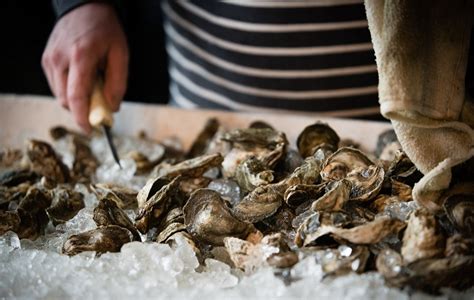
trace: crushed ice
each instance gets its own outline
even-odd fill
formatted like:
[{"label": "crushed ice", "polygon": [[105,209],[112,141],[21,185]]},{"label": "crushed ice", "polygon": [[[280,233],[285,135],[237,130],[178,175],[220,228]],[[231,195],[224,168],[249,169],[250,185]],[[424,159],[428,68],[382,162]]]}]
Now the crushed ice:
[{"label": "crushed ice", "polygon": [[[313,298],[328,299],[427,299],[432,297],[422,293],[410,294],[404,291],[387,287],[379,274],[372,272],[359,275],[353,274],[332,278],[325,277],[321,265],[321,257],[300,255],[300,261],[289,270],[276,270],[265,266],[249,276],[244,276],[240,270],[230,268],[226,263],[213,259],[206,259],[201,268],[194,252],[186,242],[178,240],[173,248],[165,244],[132,242],[124,245],[119,253],[106,253],[97,258],[93,252],[84,252],[72,257],[60,254],[63,243],[70,235],[96,228],[92,215],[98,200],[83,184],[76,184],[75,190],[84,194],[85,207],[72,219],[55,227],[49,224],[44,235],[34,241],[19,238],[13,231],[0,236],[0,299],[121,299],[125,298],[200,299],[207,297],[214,299],[253,299],[257,298],[308,299]],[[114,182],[138,189],[144,185],[144,178],[134,176],[136,168],[134,161],[126,158],[121,159],[122,170],[112,160],[105,138],[97,137],[92,140],[91,148],[102,164],[96,174],[99,182]],[[123,139],[116,141],[122,151],[137,148],[151,159],[159,155],[163,150],[161,145]],[[227,182],[217,179],[208,186],[234,202],[240,198],[240,191],[233,182]],[[414,207],[414,202],[387,208],[386,212],[405,220]],[[462,293],[448,290],[436,299],[473,299],[474,289]],[[71,166],[72,161],[65,144],[58,146],[65,162]],[[338,249],[342,256],[349,256],[353,250],[349,247],[342,246]],[[126,211],[129,216],[134,217],[134,211]],[[323,259],[331,259],[326,252]]]}]

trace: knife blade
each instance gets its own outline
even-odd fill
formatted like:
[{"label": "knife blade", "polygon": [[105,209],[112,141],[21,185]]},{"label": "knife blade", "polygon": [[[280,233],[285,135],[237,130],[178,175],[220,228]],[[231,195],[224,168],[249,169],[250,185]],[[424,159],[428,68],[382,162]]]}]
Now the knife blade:
[{"label": "knife blade", "polygon": [[110,149],[115,162],[119,165],[120,169],[122,169],[117,151],[113,142],[113,138],[111,133],[111,129],[113,125],[113,114],[104,98],[103,91],[103,83],[101,79],[97,79],[94,85],[94,88],[91,97],[89,115],[89,121],[92,126],[97,127],[101,127],[105,135]]}]

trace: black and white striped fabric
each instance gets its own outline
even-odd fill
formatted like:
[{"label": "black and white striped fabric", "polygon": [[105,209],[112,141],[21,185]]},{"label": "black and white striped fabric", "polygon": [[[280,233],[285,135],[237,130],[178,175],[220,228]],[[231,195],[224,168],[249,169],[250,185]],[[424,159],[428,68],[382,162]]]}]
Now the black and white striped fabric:
[{"label": "black and white striped fabric", "polygon": [[379,115],[377,92],[378,76],[363,3],[361,0],[324,0],[288,1],[276,0],[270,1],[248,0],[218,1],[170,1],[163,1],[169,65],[171,102],[176,105],[187,108],[199,107],[258,112],[271,112],[293,110],[330,116],[347,117],[373,117]]}]

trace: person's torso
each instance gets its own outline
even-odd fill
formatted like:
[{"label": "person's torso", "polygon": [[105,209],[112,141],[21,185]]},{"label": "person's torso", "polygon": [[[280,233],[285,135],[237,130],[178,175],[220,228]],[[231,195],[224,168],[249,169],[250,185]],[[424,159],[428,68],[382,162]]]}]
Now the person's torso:
[{"label": "person's torso", "polygon": [[223,2],[217,1],[163,1],[165,19],[166,45],[169,56],[170,91],[172,103],[186,108],[199,107],[246,111],[273,111],[292,110],[317,113],[331,116],[368,117],[379,115],[377,92],[377,71],[363,2],[351,0],[275,1],[236,0]]}]

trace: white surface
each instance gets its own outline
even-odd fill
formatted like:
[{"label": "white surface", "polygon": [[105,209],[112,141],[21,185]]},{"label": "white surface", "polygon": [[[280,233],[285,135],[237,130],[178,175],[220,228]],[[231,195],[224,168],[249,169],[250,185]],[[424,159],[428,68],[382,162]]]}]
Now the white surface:
[{"label": "white surface", "polygon": [[[244,127],[254,120],[265,120],[277,129],[285,132],[290,142],[294,143],[298,134],[302,131],[304,127],[318,120],[326,122],[334,128],[341,138],[350,138],[356,141],[368,149],[374,149],[378,134],[392,126],[386,122],[373,122],[343,119],[324,118],[306,114],[258,114],[238,113],[208,110],[185,110],[166,106],[129,103],[124,103],[119,113],[115,114],[114,132],[133,136],[140,130],[145,130],[149,136],[158,139],[174,135],[180,137],[187,148],[209,117],[217,117],[222,123],[230,128]],[[27,137],[33,137],[43,139],[49,139],[48,130],[51,126],[62,124],[72,128],[76,128],[71,115],[50,97],[9,95],[0,95],[0,144],[8,146],[21,146]]]}]

